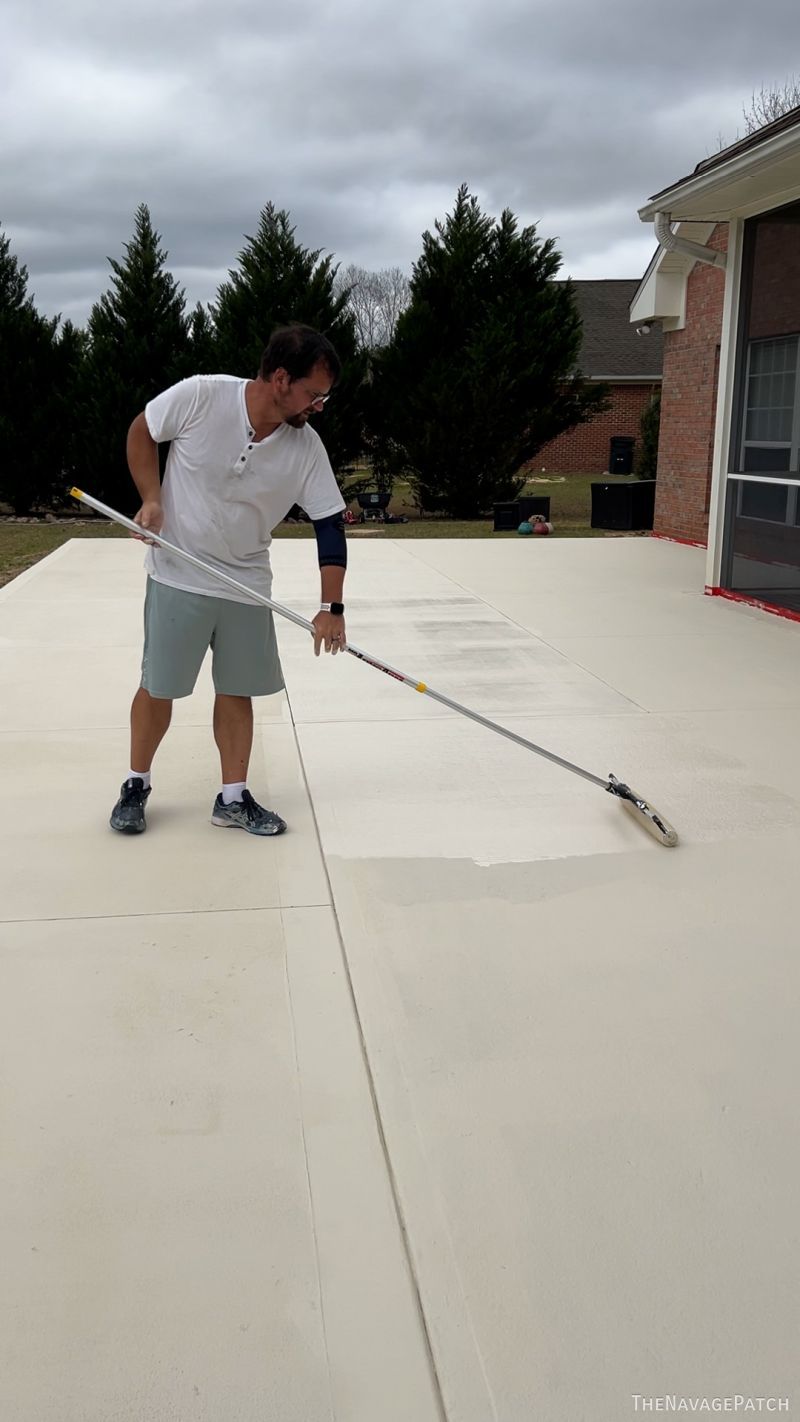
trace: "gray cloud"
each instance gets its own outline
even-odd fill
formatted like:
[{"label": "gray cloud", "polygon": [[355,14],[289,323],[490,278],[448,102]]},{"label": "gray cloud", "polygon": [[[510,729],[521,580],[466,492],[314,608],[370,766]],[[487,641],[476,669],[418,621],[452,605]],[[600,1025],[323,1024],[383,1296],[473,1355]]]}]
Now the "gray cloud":
[{"label": "gray cloud", "polygon": [[190,303],[212,299],[267,200],[290,210],[300,241],[366,267],[410,266],[420,251],[421,233],[451,208],[457,186],[465,180],[490,212],[507,207],[559,243],[565,272],[578,276],[638,276],[653,253],[652,231],[639,223],[635,210],[653,193],[689,171],[742,125],[741,106],[761,84],[783,83],[800,28],[796,0],[764,0],[756,12],[742,0],[675,0],[663,6],[640,0],[491,0],[298,1],[278,7],[253,0],[134,0],[126,10],[93,0],[41,0],[33,7],[11,0],[0,64],[0,221],[29,274],[40,308],[81,319],[108,284],[107,256],[119,257],[139,202],[146,201]]}]

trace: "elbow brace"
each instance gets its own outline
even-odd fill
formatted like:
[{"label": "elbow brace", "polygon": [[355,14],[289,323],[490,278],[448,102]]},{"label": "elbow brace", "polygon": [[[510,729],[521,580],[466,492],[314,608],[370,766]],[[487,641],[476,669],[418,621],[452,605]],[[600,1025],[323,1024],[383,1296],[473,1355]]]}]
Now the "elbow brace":
[{"label": "elbow brace", "polygon": [[318,549],[319,567],[331,566],[347,568],[347,550],[342,511],[333,515],[313,522]]}]

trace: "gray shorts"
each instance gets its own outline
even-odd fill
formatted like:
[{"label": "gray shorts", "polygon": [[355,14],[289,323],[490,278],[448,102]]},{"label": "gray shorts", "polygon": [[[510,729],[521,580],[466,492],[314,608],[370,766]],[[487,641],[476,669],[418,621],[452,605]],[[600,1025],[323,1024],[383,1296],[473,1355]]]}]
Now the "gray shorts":
[{"label": "gray shorts", "polygon": [[212,671],[215,690],[220,694],[247,697],[275,694],[284,687],[271,610],[260,606],[184,591],[148,578],[144,612],[145,634],[141,686],[155,698],[176,699],[191,695],[208,648],[213,652]]}]

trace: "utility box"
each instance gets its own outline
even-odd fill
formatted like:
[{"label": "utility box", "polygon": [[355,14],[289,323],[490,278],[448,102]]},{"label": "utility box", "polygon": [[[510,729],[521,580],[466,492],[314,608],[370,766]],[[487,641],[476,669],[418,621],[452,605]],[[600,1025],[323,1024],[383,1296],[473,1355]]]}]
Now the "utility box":
[{"label": "utility box", "polygon": [[493,504],[494,531],[516,531],[522,519],[519,500],[497,503]]},{"label": "utility box", "polygon": [[656,480],[622,483],[591,483],[591,528],[626,531],[653,529]]},{"label": "utility box", "polygon": [[518,501],[520,514],[520,521],[529,520],[534,515],[541,514],[548,522],[550,518],[550,496],[520,496]]},{"label": "utility box", "polygon": [[550,496],[520,496],[517,500],[493,504],[494,524],[494,531],[516,531],[521,522],[529,520],[534,514],[542,514],[549,522],[550,512]]}]

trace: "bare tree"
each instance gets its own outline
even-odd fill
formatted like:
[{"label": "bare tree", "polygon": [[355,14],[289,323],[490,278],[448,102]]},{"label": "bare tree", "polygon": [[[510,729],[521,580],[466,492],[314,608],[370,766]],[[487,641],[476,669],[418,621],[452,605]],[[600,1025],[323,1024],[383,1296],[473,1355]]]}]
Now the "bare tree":
[{"label": "bare tree", "polygon": [[763,85],[758,93],[753,92],[749,106],[742,107],[746,127],[745,132],[747,136],[761,129],[795,108],[800,107],[800,80],[793,75],[782,87],[765,88]]},{"label": "bare tree", "polygon": [[787,113],[800,106],[800,79],[793,75],[781,87],[776,85],[770,87],[762,86],[758,93],[754,90],[749,105],[743,105],[743,114],[745,125],[744,136],[737,130],[733,139],[728,138],[720,132],[717,137],[717,152],[721,151],[739,141],[759,131]]},{"label": "bare tree", "polygon": [[409,277],[398,267],[383,270],[378,273],[382,293],[381,308],[383,315],[383,339],[381,344],[388,344],[392,339],[398,319],[409,304],[411,294]]},{"label": "bare tree", "polygon": [[387,345],[391,341],[398,318],[410,301],[410,281],[399,267],[372,272],[352,264],[336,274],[336,294],[347,291],[347,303],[356,323],[359,345],[368,350]]}]

